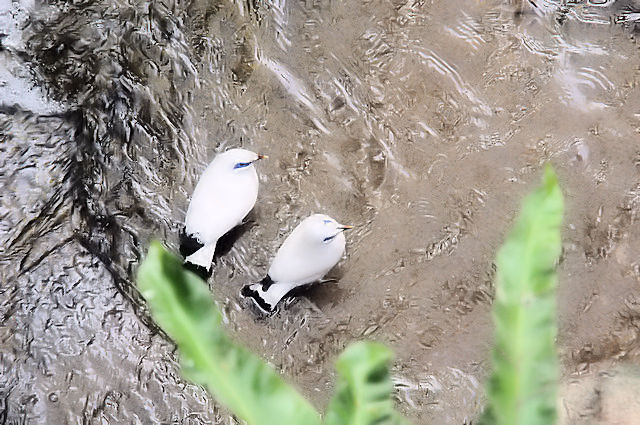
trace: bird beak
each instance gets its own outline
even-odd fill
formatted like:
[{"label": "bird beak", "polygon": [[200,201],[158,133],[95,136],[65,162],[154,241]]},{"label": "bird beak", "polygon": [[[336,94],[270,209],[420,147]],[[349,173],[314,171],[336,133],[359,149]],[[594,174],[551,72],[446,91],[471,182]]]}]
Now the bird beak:
[{"label": "bird beak", "polygon": [[343,230],[341,231],[348,230],[354,228],[354,226],[350,225],[340,225],[339,224],[338,229]]},{"label": "bird beak", "polygon": [[255,161],[262,159],[268,159],[269,157],[267,155],[259,154],[257,160]]}]

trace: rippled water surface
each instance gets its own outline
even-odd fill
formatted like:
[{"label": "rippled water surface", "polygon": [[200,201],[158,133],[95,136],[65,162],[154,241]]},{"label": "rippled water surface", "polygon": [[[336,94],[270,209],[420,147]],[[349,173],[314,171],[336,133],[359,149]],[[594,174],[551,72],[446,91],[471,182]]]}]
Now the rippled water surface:
[{"label": "rippled water surface", "polygon": [[[1,0],[0,13],[0,422],[10,424],[204,424],[233,422],[200,388],[186,383],[179,376],[174,349],[154,328],[132,283],[137,266],[151,239],[162,238],[175,252],[190,194],[201,172],[219,150],[241,146],[270,155],[258,165],[261,187],[257,206],[231,246],[218,257],[209,284],[231,332],[274,365],[321,409],[326,405],[334,381],[333,360],[350,341],[365,338],[383,341],[397,353],[393,374],[399,408],[417,424],[468,424],[481,411],[491,336],[492,260],[523,196],[538,179],[542,163],[552,162],[560,177],[567,203],[559,292],[559,338],[563,380],[561,416],[564,424],[616,423],[616,388],[640,381],[630,373],[616,381],[617,366],[640,362],[640,58],[635,33],[640,7],[636,1],[483,1],[200,1],[137,2],[132,0],[53,2]],[[348,236],[347,257],[332,274],[337,278],[284,303],[277,316],[259,320],[238,293],[243,284],[260,279],[285,236],[305,215],[321,211],[356,227]]]}]

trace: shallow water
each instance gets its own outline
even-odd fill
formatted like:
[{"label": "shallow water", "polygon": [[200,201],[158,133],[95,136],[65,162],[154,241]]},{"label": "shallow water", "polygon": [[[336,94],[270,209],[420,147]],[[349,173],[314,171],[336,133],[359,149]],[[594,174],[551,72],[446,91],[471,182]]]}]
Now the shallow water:
[{"label": "shallow water", "polygon": [[[639,54],[634,32],[634,1],[579,2],[435,1],[175,2],[155,3],[115,0],[51,4],[0,1],[0,56],[0,247],[0,420],[10,424],[94,423],[232,423],[201,390],[180,380],[173,348],[150,323],[131,280],[151,238],[160,238],[176,251],[189,196],[199,175],[217,151],[240,145],[270,155],[258,166],[262,186],[257,206],[232,247],[218,258],[209,283],[230,331],[278,368],[322,409],[326,405],[334,381],[333,360],[350,341],[365,338],[386,342],[397,354],[393,371],[398,407],[418,424],[462,424],[475,418],[484,403],[482,391],[491,339],[492,260],[523,196],[538,179],[542,163],[553,162],[561,180],[567,204],[559,290],[559,338],[563,378],[568,388],[587,385],[617,363],[638,363],[640,302],[640,138]],[[313,212],[324,212],[357,228],[348,234],[347,256],[334,273],[339,282],[323,284],[284,304],[276,316],[259,321],[238,294],[243,284],[262,278],[279,244],[300,219]],[[584,407],[571,390],[563,394],[561,414],[568,423],[606,423],[598,411]]]}]

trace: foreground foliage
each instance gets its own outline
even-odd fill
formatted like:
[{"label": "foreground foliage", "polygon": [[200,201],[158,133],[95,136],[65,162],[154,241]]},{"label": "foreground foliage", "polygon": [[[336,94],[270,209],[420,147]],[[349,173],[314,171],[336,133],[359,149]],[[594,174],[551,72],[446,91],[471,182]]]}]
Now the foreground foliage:
[{"label": "foreground foliage", "polygon": [[[224,332],[219,311],[212,300],[208,287],[199,277],[183,268],[180,260],[168,252],[159,243],[153,242],[138,272],[138,285],[150,308],[154,320],[178,345],[184,377],[205,387],[217,400],[250,425],[318,425],[322,422],[319,413],[294,389],[285,383],[277,373],[261,359],[234,343]],[[339,384],[337,392],[328,410],[326,423],[333,425],[392,425],[402,423],[398,414],[394,411],[391,396],[392,384],[389,377],[388,364],[391,358],[391,352],[379,344],[357,343],[345,351],[338,359]]]},{"label": "foreground foliage", "polygon": [[337,361],[336,367],[339,375],[339,379],[334,397],[328,407],[325,421],[325,425],[353,425],[386,424],[392,425],[408,424],[408,422],[393,410],[393,402],[389,396],[392,390],[392,383],[389,376],[388,365],[392,357],[391,350],[380,344],[360,342],[348,347]]},{"label": "foreground foliage", "polygon": [[555,267],[561,251],[560,226],[563,214],[563,200],[556,176],[551,167],[546,167],[542,185],[524,200],[520,214],[513,228],[497,255],[496,296],[493,307],[493,319],[495,326],[495,342],[492,354],[493,372],[488,385],[489,405],[482,423],[494,425],[553,425],[556,419],[556,408],[557,366],[555,340],[556,336],[556,303],[555,298],[556,278]]}]

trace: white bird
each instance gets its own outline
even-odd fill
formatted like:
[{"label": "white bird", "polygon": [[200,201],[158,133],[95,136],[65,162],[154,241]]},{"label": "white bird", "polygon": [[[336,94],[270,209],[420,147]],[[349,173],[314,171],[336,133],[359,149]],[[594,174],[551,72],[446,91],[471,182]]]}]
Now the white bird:
[{"label": "white bird", "polygon": [[303,220],[286,239],[278,251],[270,267],[267,275],[261,282],[245,286],[242,290],[243,295],[251,298],[256,305],[266,312],[272,312],[281,299],[293,289],[299,286],[314,282],[320,279],[339,262],[345,252],[345,239],[343,231],[354,226],[341,225],[332,218],[323,214],[314,214]]},{"label": "white bird", "polygon": [[202,245],[197,251],[186,257],[185,262],[204,267],[207,271],[210,269],[218,239],[230,230],[241,223],[254,206],[257,198],[259,182],[254,163],[258,160],[267,157],[244,149],[232,149],[222,153],[218,154],[205,170],[195,188],[186,214],[185,225],[185,231],[188,236],[195,239]]}]

